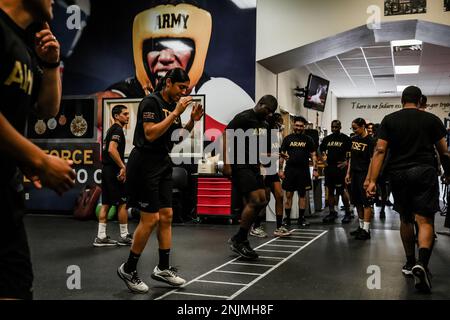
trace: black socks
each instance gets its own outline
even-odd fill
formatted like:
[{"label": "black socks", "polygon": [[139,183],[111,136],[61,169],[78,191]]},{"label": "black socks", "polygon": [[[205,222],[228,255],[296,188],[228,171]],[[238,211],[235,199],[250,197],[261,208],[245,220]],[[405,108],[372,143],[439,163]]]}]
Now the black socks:
[{"label": "black socks", "polygon": [[169,268],[169,263],[170,249],[159,249],[159,262],[158,267],[160,270],[164,270]]},{"label": "black socks", "polygon": [[136,271],[138,261],[141,255],[140,254],[136,254],[134,253],[130,250],[129,258],[128,259],[124,266],[124,270],[126,273],[130,273],[134,271]]}]

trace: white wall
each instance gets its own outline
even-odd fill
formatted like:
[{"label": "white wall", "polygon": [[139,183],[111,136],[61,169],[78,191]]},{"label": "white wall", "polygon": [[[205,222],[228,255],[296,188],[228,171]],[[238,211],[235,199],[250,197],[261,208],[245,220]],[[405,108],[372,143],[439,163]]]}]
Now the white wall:
[{"label": "white wall", "polygon": [[[402,106],[399,98],[377,98],[343,98],[337,99],[337,110],[338,118],[342,123],[342,132],[348,134],[350,133],[351,122],[358,117],[364,118],[366,121],[374,123],[380,123],[384,116],[390,113],[400,110]],[[429,96],[427,104],[427,111],[431,112],[439,117],[442,121],[446,118],[449,118],[450,106],[450,96]]]},{"label": "white wall", "polygon": [[419,20],[450,25],[450,12],[443,12],[443,0],[427,0],[427,13],[384,17],[384,0],[262,0],[257,1],[257,30],[256,61],[329,37],[367,24],[367,20],[372,14],[367,13],[368,6],[375,5],[380,8],[381,22],[405,20]]},{"label": "white wall", "polygon": [[263,96],[267,94],[270,94],[276,97],[277,95],[277,79],[276,75],[258,63],[256,63],[255,74],[256,77],[255,82],[255,103]]},{"label": "white wall", "polygon": [[[317,112],[303,107],[303,99],[294,96],[294,87],[305,87],[307,83],[309,72],[306,68],[299,68],[278,74],[273,73],[257,63],[256,68],[256,101],[265,94],[271,94],[277,97],[280,107],[291,114],[304,116],[309,121],[316,127],[316,118]],[[332,91],[331,86],[323,114],[319,112],[319,119],[318,123],[321,128],[326,129],[330,132],[331,121],[337,117],[337,98]]]}]

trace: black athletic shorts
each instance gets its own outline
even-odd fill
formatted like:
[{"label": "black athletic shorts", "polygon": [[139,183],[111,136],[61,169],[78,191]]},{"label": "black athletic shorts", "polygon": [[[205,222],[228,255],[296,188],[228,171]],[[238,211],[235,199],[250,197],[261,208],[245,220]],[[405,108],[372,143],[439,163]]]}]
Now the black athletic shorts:
[{"label": "black athletic shorts", "polygon": [[264,184],[266,188],[273,188],[273,184],[277,182],[280,182],[280,178],[279,178],[278,174],[273,174],[275,175],[268,175],[264,176]]},{"label": "black athletic shorts", "polygon": [[347,171],[347,167],[340,168],[336,166],[327,166],[324,171],[325,177],[325,186],[335,189],[342,189],[345,185],[345,178]]},{"label": "black athletic shorts", "polygon": [[172,173],[172,161],[168,155],[155,155],[141,149],[134,148],[131,153],[127,165],[127,171],[126,190],[128,199],[127,206],[135,208],[148,213],[156,213],[162,208],[172,208],[172,194],[173,190]]},{"label": "black athletic shorts", "polygon": [[308,167],[306,168],[300,169],[293,167],[286,167],[284,172],[285,178],[282,183],[283,190],[290,192],[298,191],[298,196],[303,198],[306,194],[306,190],[311,190],[311,175]]},{"label": "black athletic shorts", "polygon": [[125,183],[120,182],[117,178],[120,171],[117,171],[118,168],[116,166],[108,165],[104,165],[102,169],[102,204],[109,205],[120,205],[126,203],[126,198]]},{"label": "black athletic shorts", "polygon": [[368,172],[354,171],[351,174],[351,201],[353,205],[358,206],[362,206],[367,208],[372,206],[372,199],[367,198],[366,194],[366,190],[364,188],[364,182]]},{"label": "black athletic shorts", "polygon": [[403,221],[413,222],[415,213],[425,216],[432,217],[436,212],[440,210],[439,205],[439,186],[436,168],[429,166],[420,166],[402,170],[389,172],[389,180],[391,184],[394,201],[394,210],[399,213]]},{"label": "black athletic shorts", "polygon": [[234,188],[237,188],[238,192],[242,195],[246,195],[251,192],[261,189],[265,189],[263,178],[263,176],[261,175],[259,167],[256,166],[252,167],[232,167],[232,183]]},{"label": "black athletic shorts", "polygon": [[0,185],[0,219],[2,228],[0,234],[0,298],[32,299],[32,292],[33,274],[27,237],[23,221],[24,205],[24,196],[23,192],[18,192],[8,186]]}]

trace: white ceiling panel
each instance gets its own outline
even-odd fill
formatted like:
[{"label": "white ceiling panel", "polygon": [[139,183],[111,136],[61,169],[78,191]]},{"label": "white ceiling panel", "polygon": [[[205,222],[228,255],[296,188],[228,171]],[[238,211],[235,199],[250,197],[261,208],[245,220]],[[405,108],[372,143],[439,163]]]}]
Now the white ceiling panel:
[{"label": "white ceiling panel", "polygon": [[[400,96],[402,94],[397,91],[397,85],[418,85],[426,95],[445,94],[450,94],[450,47],[443,47],[423,42],[422,50],[408,50],[394,53],[395,58],[392,54],[390,44],[386,42],[386,46],[363,47],[323,60],[307,66],[312,73],[322,76],[320,70],[324,71],[336,93],[340,97]],[[396,65],[420,65],[419,74],[409,74],[405,75],[394,74],[393,59]]]},{"label": "white ceiling panel", "polygon": [[385,47],[367,47],[363,48],[366,58],[383,57],[390,57],[391,55],[391,47],[389,46]]},{"label": "white ceiling panel", "polygon": [[343,60],[348,59],[363,59],[364,57],[360,48],[356,49],[355,49],[343,54],[338,55],[339,59]]},{"label": "white ceiling panel", "polygon": [[366,60],[364,59],[351,59],[349,60],[341,60],[342,65],[346,68],[348,69],[351,68],[367,68]]},{"label": "white ceiling panel", "polygon": [[374,59],[374,58],[369,59],[368,57],[367,61],[368,63],[370,68],[375,67],[382,67],[393,66],[392,56],[388,58],[378,58]]}]

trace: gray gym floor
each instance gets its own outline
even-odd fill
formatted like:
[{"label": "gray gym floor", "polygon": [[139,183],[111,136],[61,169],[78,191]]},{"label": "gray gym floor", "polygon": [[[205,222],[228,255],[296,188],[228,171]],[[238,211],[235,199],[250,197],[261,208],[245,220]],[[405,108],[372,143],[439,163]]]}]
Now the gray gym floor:
[{"label": "gray gym floor", "polygon": [[[356,241],[347,233],[357,227],[357,218],[349,225],[342,225],[339,218],[334,225],[324,225],[320,222],[326,211],[307,218],[311,223],[310,227],[295,230],[293,237],[278,240],[271,235],[276,225],[272,222],[264,224],[269,238],[250,238],[252,246],[259,248],[258,254],[264,257],[255,262],[243,261],[230,251],[226,242],[239,226],[226,224],[219,221],[198,224],[190,223],[174,225],[171,263],[188,282],[186,286],[178,290],[150,278],[151,273],[158,260],[157,241],[153,234],[138,264],[139,275],[150,286],[150,293],[142,295],[130,293],[123,282],[116,276],[116,269],[128,257],[129,247],[97,248],[91,246],[97,231],[97,221],[78,221],[68,216],[40,215],[27,215],[25,219],[30,245],[35,276],[34,287],[34,298],[38,300],[89,300],[93,299],[106,300],[198,299],[271,300],[302,300],[306,299],[331,300],[417,300],[433,300],[450,299],[450,237],[439,235],[430,264],[433,280],[432,294],[419,294],[414,288],[414,279],[402,276],[401,269],[404,263],[404,255],[400,239],[398,215],[388,209],[386,220],[380,221],[377,207],[370,241]],[[73,270],[70,266],[80,267],[80,289],[69,289],[67,283],[74,284]],[[113,239],[118,237],[119,227],[117,221],[108,222],[108,233]],[[436,214],[436,231],[443,230],[443,217]],[[130,221],[130,232],[135,229],[136,221]]]}]

